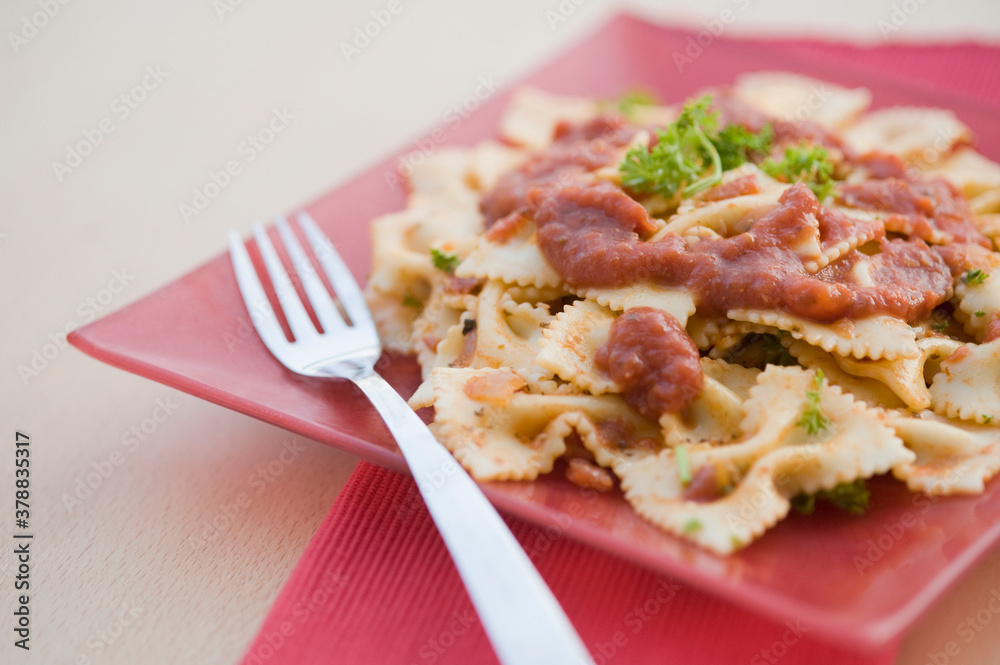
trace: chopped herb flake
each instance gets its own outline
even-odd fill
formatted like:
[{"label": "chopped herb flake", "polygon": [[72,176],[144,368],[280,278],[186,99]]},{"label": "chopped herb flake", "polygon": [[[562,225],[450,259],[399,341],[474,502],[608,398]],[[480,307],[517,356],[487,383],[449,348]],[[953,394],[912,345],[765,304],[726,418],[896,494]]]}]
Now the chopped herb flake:
[{"label": "chopped herb flake", "polygon": [[981,317],[985,316],[985,311],[981,310],[978,310],[973,314],[977,317]]},{"label": "chopped herb flake", "polygon": [[945,331],[948,327],[948,322],[937,322],[932,325],[932,329],[936,332],[940,333]]},{"label": "chopped herb flake", "polygon": [[403,299],[403,305],[407,307],[419,308],[423,306],[422,305],[421,301],[408,294],[406,294]]},{"label": "chopped herb flake", "polygon": [[989,424],[991,423],[993,419],[993,415],[987,414],[983,414],[982,416],[984,424]]},{"label": "chopped herb flake", "polygon": [[434,267],[449,274],[453,274],[460,261],[456,254],[444,252],[435,248],[431,248],[431,256]]},{"label": "chopped herb flake", "polygon": [[649,106],[654,106],[660,103],[656,93],[647,89],[633,89],[625,92],[617,101],[615,105],[622,114],[628,116],[638,107]]},{"label": "chopped herb flake", "polygon": [[963,281],[968,285],[972,286],[984,283],[986,279],[988,279],[990,275],[977,268],[975,269],[970,269],[963,278]]},{"label": "chopped herb flake", "polygon": [[830,421],[822,412],[820,408],[821,392],[820,393],[825,376],[821,369],[817,371],[813,378],[814,390],[807,391],[806,396],[808,402],[797,425],[804,428],[809,435],[814,435],[826,429],[829,425]]},{"label": "chopped herb flake", "polygon": [[698,532],[703,526],[702,522],[695,518],[690,518],[685,524],[682,531],[686,534],[692,534]]},{"label": "chopped herb flake", "polygon": [[681,445],[675,448],[675,452],[677,461],[679,478],[683,486],[689,485],[692,479],[692,474],[690,462],[687,451],[685,446]]}]

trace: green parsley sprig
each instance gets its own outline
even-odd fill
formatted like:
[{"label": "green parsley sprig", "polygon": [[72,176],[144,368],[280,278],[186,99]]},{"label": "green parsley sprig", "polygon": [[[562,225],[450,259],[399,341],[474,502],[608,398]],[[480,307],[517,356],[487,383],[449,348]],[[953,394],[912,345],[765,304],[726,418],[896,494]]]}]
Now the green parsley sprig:
[{"label": "green parsley sprig", "polygon": [[833,179],[833,164],[829,159],[829,153],[823,146],[809,145],[804,142],[798,146],[791,146],[786,148],[783,159],[779,161],[770,158],[762,164],[762,169],[774,178],[788,182],[801,182],[807,185],[817,197],[821,201],[831,194],[834,186]]},{"label": "green parsley sprig", "polygon": [[717,132],[717,113],[708,111],[713,99],[709,94],[696,99],[688,101],[677,119],[658,132],[651,147],[636,146],[629,151],[619,166],[623,186],[639,194],[656,193],[669,200],[678,196],[691,197],[721,182],[722,173],[752,159],[761,159],[769,152],[774,132],[768,124],[757,134],[740,125],[730,124]]},{"label": "green parsley sprig", "polygon": [[624,186],[638,193],[657,193],[668,199],[674,198],[678,193],[685,197],[692,196],[716,184],[721,180],[722,168],[718,151],[706,135],[706,131],[714,131],[715,117],[708,113],[709,95],[686,103],[678,119],[657,132],[656,141],[651,147],[637,146],[629,150],[619,167]]},{"label": "green parsley sprig", "polygon": [[734,124],[728,125],[721,130],[716,137],[710,137],[720,156],[723,170],[730,170],[750,161],[762,159],[769,154],[774,135],[772,126],[768,123],[764,125],[759,133],[754,133],[742,125]]},{"label": "green parsley sprig", "polygon": [[804,494],[794,497],[791,502],[794,509],[805,515],[810,515],[814,512],[816,500],[824,500],[851,514],[858,515],[862,514],[867,510],[870,499],[870,494],[864,479],[858,479],[852,482],[840,484],[829,490],[822,490],[814,494]]}]

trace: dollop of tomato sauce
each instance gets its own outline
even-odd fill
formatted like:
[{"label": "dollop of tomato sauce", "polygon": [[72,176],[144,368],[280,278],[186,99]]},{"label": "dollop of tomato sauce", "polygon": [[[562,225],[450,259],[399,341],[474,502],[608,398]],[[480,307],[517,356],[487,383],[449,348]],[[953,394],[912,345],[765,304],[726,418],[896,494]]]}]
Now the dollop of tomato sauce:
[{"label": "dollop of tomato sauce", "polygon": [[524,208],[528,192],[539,187],[567,185],[583,174],[615,163],[618,156],[617,149],[629,143],[636,130],[619,115],[603,114],[583,124],[561,123],[555,127],[553,144],[546,150],[532,156],[518,168],[502,176],[493,188],[482,197],[480,207],[487,229],[496,222]]},{"label": "dollop of tomato sauce", "polygon": [[706,191],[702,199],[707,202],[712,202],[735,197],[760,193],[761,189],[756,174],[751,173],[733,179],[726,183],[717,185]]},{"label": "dollop of tomato sauce", "polygon": [[[922,240],[880,240],[879,253],[871,257],[857,252],[834,263],[836,267],[811,275],[804,266],[803,257],[795,250],[817,235],[823,215],[815,195],[804,185],[796,184],[783,194],[777,207],[757,220],[745,232],[726,238],[705,239],[690,247],[682,237],[668,233],[653,243],[644,241],[656,228],[645,209],[620,189],[608,182],[585,187],[567,187],[556,191],[536,190],[527,197],[538,229],[538,244],[549,263],[573,286],[597,288],[617,287],[639,282],[652,282],[670,286],[682,286],[694,294],[699,311],[709,316],[722,316],[735,308],[778,309],[816,321],[831,322],[845,317],[858,318],[885,313],[909,320],[922,318],[951,295],[952,273],[945,261]],[[855,279],[854,264],[864,261],[865,284]],[[843,222],[833,210],[826,215]],[[829,218],[825,227],[837,228]]]},{"label": "dollop of tomato sauce", "polygon": [[972,214],[967,202],[961,194],[951,183],[939,178],[916,180],[892,175],[884,178],[840,185],[838,190],[837,201],[854,208],[888,213],[885,222],[887,229],[908,233],[932,242],[935,230],[944,234],[950,242],[978,244],[990,248],[990,242],[972,222]]},{"label": "dollop of tomato sauce", "polygon": [[698,349],[676,318],[662,310],[646,307],[636,307],[628,310],[613,322],[607,342],[599,347],[595,355],[595,364],[621,387],[626,401],[640,415],[655,421],[664,413],[681,411],[691,405],[701,392],[703,377]]}]

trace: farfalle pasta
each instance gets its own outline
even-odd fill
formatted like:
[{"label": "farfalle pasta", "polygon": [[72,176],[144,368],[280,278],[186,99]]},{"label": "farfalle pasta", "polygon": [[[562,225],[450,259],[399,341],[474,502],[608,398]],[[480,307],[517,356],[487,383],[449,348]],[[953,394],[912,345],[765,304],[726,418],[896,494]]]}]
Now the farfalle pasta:
[{"label": "farfalle pasta", "polygon": [[515,93],[500,127],[502,141],[436,151],[411,174],[407,209],[373,220],[374,268],[366,290],[386,346],[416,355],[425,380],[410,400],[413,408],[434,407],[433,432],[477,480],[530,480],[565,468],[568,480],[605,492],[617,486],[641,516],[672,534],[724,555],[747,546],[803,500],[862,489],[866,479],[889,472],[914,491],[937,495],[980,492],[1000,467],[1000,277],[1000,256],[994,243],[1000,232],[1000,167],[972,148],[973,134],[949,110],[892,107],[868,112],[869,91],[822,84],[830,97],[819,110],[803,102],[820,82],[786,73],[754,73],[673,106],[624,104],[558,96],[529,88]]}]

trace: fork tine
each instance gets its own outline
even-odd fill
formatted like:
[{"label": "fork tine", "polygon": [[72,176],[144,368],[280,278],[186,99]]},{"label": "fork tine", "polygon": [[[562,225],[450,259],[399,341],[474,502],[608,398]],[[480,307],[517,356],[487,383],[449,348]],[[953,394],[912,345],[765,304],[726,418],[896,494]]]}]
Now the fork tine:
[{"label": "fork tine", "polygon": [[276,225],[305,291],[308,299],[325,332],[343,329],[345,322],[312,265],[306,256],[300,244],[292,232],[284,216],[280,216],[275,219]]},{"label": "fork tine", "polygon": [[[251,317],[251,321],[265,345],[275,356],[279,356],[279,350],[287,346],[287,341],[274,313],[244,244],[236,230],[230,230],[229,235],[229,243],[230,255],[239,288]],[[255,317],[253,309],[257,309],[257,302],[265,315]]]},{"label": "fork tine", "polygon": [[318,334],[290,280],[266,232],[260,224],[254,224],[253,229],[254,236],[259,250],[290,329],[295,340],[299,340],[317,336]]},{"label": "fork tine", "polygon": [[310,243],[317,259],[322,266],[341,303],[355,327],[362,327],[374,329],[374,324],[363,295],[356,281],[335,249],[307,212],[299,212],[298,221]]}]

